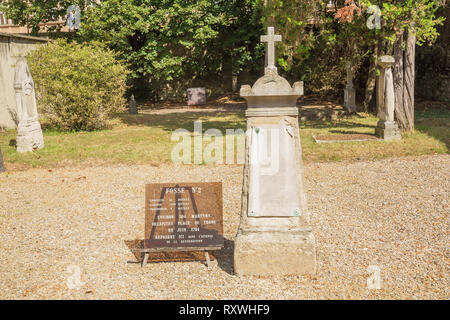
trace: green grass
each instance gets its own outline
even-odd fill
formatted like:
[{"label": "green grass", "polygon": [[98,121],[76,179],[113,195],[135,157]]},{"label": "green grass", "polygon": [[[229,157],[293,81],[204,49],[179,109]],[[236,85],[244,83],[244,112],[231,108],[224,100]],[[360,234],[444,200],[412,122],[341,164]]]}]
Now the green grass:
[{"label": "green grass", "polygon": [[[132,115],[125,114],[119,115],[108,130],[90,132],[66,133],[44,130],[45,148],[31,153],[20,154],[15,151],[14,142],[16,131],[12,130],[0,133],[0,144],[8,170],[17,170],[32,167],[43,167],[48,168],[74,164],[105,163],[147,163],[154,164],[171,162],[171,151],[176,142],[170,141],[171,133],[178,128],[183,128],[193,132],[194,121],[203,120],[203,131],[212,128],[220,129],[224,133],[226,129],[244,129],[246,121],[243,112],[224,113],[218,112],[182,112],[176,113],[152,115],[148,114]],[[316,162],[364,159],[368,160],[403,156],[433,154],[445,154],[449,152],[450,136],[450,111],[422,111],[416,114],[416,130],[412,133],[404,134],[401,141],[391,142],[377,141],[316,144],[311,136],[322,134],[359,133],[373,134],[377,121],[376,117],[365,114],[349,118],[329,121],[307,121],[300,124],[304,160]]]}]

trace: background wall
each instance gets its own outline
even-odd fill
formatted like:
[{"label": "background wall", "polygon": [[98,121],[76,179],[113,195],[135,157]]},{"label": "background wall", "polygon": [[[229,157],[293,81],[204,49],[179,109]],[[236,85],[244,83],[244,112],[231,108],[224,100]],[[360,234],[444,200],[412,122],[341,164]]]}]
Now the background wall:
[{"label": "background wall", "polygon": [[14,119],[16,108],[15,95],[13,86],[15,63],[18,57],[26,55],[29,51],[34,49],[37,45],[46,43],[50,40],[41,38],[26,36],[9,34],[5,33],[0,33],[0,129],[14,128],[16,125]]}]

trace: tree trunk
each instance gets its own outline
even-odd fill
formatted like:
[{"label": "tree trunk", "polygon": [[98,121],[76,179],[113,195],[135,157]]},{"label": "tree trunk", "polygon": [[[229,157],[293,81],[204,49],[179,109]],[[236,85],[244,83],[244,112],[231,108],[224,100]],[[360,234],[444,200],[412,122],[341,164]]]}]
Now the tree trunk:
[{"label": "tree trunk", "polygon": [[404,79],[403,102],[404,118],[406,118],[406,122],[399,122],[401,129],[408,131],[414,131],[414,96],[415,74],[415,49],[416,39],[415,34],[410,31],[407,33],[406,46],[404,57]]},{"label": "tree trunk", "polygon": [[364,112],[369,112],[369,107],[372,100],[376,82],[377,75],[376,73],[377,69],[378,51],[378,47],[380,46],[376,46],[374,49],[373,57],[370,63],[367,82],[366,81],[365,97],[364,104],[363,102],[364,108]]},{"label": "tree trunk", "polygon": [[406,114],[404,108],[403,98],[404,94],[404,61],[403,38],[403,34],[398,34],[396,41],[394,45],[394,52],[395,64],[393,69],[394,85],[395,107],[395,115],[397,123],[407,123]]}]

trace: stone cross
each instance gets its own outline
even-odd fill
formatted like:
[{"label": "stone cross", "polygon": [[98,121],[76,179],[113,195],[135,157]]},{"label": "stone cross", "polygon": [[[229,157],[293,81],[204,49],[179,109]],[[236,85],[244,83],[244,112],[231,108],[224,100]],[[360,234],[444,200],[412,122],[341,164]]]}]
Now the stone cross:
[{"label": "stone cross", "polygon": [[260,37],[260,41],[263,42],[267,42],[266,61],[265,73],[267,73],[273,70],[277,73],[277,69],[275,65],[275,42],[281,42],[282,38],[281,35],[275,35],[274,32],[274,27],[268,27],[268,35],[263,35]]}]

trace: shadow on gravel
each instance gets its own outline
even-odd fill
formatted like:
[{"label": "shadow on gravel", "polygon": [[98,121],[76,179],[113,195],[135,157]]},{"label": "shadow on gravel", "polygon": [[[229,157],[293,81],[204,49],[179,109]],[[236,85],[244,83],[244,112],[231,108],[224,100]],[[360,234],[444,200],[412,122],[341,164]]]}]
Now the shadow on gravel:
[{"label": "shadow on gravel", "polygon": [[[173,262],[185,262],[200,261],[206,264],[206,259],[204,251],[178,251],[176,252],[155,252],[149,254],[148,264],[154,263]],[[231,275],[234,275],[233,267],[233,263],[234,241],[226,239],[224,239],[224,247],[222,250],[214,251],[209,251],[212,262],[216,259],[220,268]],[[132,261],[127,261],[127,263],[134,264],[140,264],[143,258],[143,254],[132,249],[144,249],[144,240],[134,239],[136,240],[124,240],[125,245],[130,249],[136,260]]]}]

